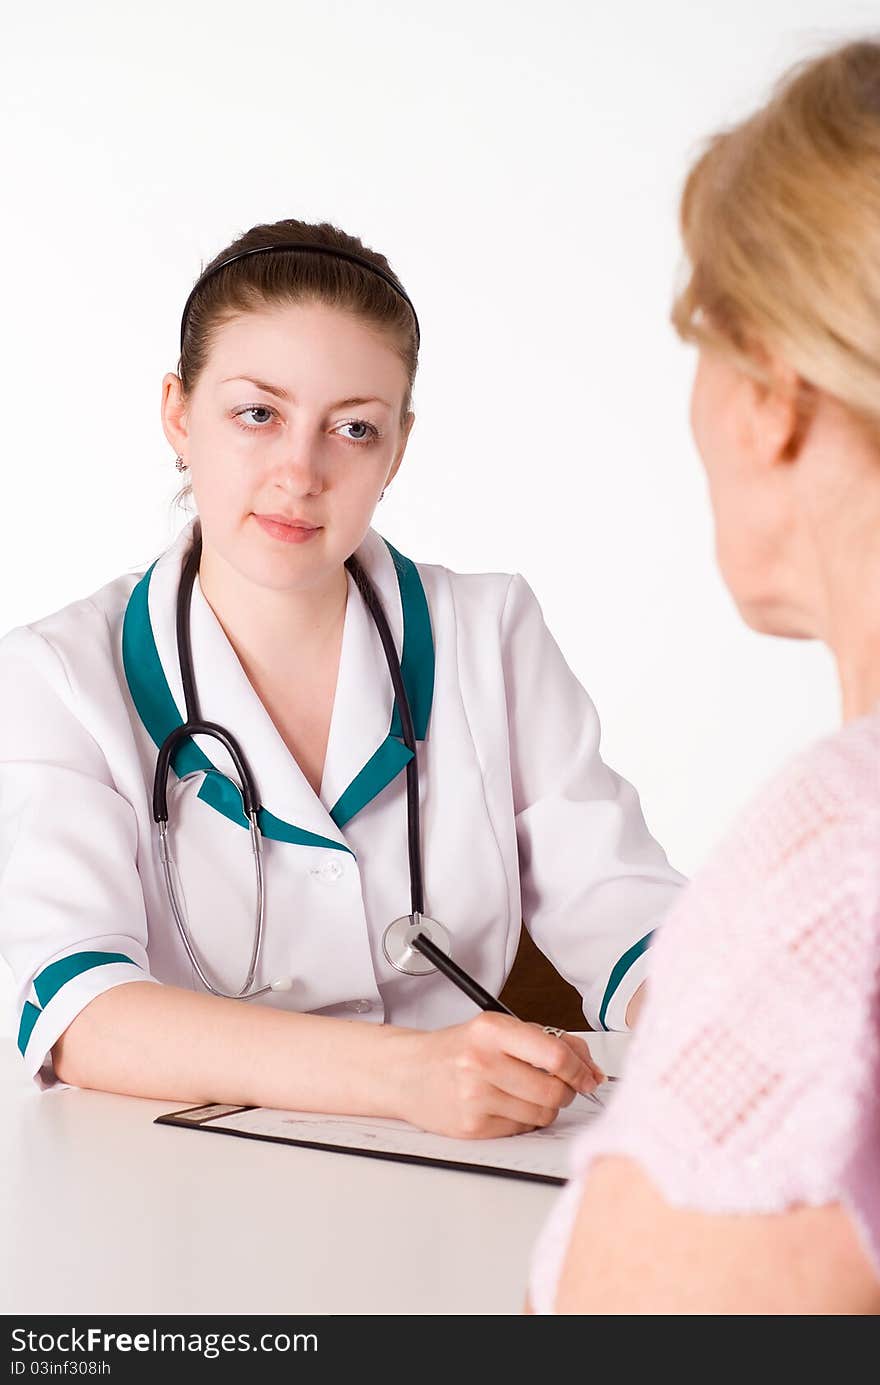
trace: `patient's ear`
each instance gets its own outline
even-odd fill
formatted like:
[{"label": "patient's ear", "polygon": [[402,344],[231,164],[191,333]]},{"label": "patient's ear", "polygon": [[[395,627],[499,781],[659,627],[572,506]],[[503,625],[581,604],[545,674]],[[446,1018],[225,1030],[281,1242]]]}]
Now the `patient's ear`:
[{"label": "patient's ear", "polygon": [[746,387],[749,398],[745,422],[748,433],[749,449],[758,461],[768,465],[790,464],[798,459],[810,427],[816,403],[816,390],[800,377],[794,369],[779,358],[765,357],[761,364],[769,377],[766,381],[748,377]]}]

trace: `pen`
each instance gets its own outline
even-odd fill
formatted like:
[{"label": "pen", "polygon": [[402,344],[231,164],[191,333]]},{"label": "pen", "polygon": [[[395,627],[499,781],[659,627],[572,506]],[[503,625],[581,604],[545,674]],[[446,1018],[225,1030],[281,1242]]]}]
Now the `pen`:
[{"label": "pen", "polygon": [[439,948],[422,932],[411,939],[410,945],[428,959],[478,1005],[484,1010],[503,1013],[516,1017],[512,1010],[486,990]]},{"label": "pen", "polygon": [[[518,1018],[512,1010],[486,990],[464,970],[431,941],[425,934],[420,933],[410,940],[410,946],[418,951],[435,965],[439,971],[455,984],[478,1005],[484,1010],[503,1013]],[[592,1093],[580,1093],[600,1107],[604,1104]]]}]

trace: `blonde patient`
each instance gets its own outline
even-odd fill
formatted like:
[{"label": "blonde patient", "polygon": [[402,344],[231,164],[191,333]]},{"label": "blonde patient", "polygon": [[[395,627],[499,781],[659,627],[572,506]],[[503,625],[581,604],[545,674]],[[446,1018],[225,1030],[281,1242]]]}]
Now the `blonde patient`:
[{"label": "blonde patient", "polygon": [[691,275],[672,312],[677,332],[700,348],[691,401],[691,428],[705,471],[715,520],[718,564],[742,617],[755,631],[824,641],[836,661],[842,698],[842,729],[796,757],[761,793],[681,897],[652,953],[647,1002],[621,1087],[608,1113],[579,1143],[573,1175],[539,1241],[529,1291],[533,1311],[566,1313],[875,1313],[880,1311],[880,1060],[880,112],[880,43],[858,41],[795,68],[754,116],[713,138],[687,178],[680,217]]}]

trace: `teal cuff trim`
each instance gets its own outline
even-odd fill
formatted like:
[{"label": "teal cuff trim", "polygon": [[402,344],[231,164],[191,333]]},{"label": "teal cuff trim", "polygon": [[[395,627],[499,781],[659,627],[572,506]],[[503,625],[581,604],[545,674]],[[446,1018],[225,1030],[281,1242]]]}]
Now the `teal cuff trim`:
[{"label": "teal cuff trim", "polygon": [[91,951],[73,954],[47,966],[35,979],[34,986],[40,1005],[26,1001],[22,1012],[17,1043],[20,1053],[24,1055],[36,1022],[45,1008],[65,984],[78,975],[97,966],[120,962],[135,966],[140,966],[125,954]]},{"label": "teal cuff trim", "polygon": [[655,930],[651,931],[629,949],[618,961],[612,971],[604,994],[599,1013],[599,1023],[603,1030],[607,1029],[605,1018],[610,1001],[629,968],[642,953],[646,950]]},{"label": "teal cuff trim", "polygon": [[23,1008],[17,1042],[20,1053],[24,1056],[32,1032],[37,1020],[42,1012],[40,1008],[26,1000]]},{"label": "teal cuff trim", "polygon": [[78,975],[97,966],[120,962],[138,966],[131,958],[124,954],[94,951],[73,954],[47,966],[35,979],[34,988],[41,1006],[45,1008],[64,985]]}]

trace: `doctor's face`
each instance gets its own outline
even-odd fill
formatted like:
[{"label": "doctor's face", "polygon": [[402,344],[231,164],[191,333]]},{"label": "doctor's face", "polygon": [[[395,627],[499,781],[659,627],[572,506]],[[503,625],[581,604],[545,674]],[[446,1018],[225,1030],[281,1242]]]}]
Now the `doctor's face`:
[{"label": "doctor's face", "polygon": [[405,367],[387,335],[346,311],[308,302],[241,314],[218,329],[208,362],[185,406],[180,401],[178,377],[172,373],[163,380],[163,413],[167,434],[188,465],[205,542],[246,579],[279,590],[319,586],[334,576],[366,535],[378,499],[400,465],[413,416],[400,420],[407,384]]}]

